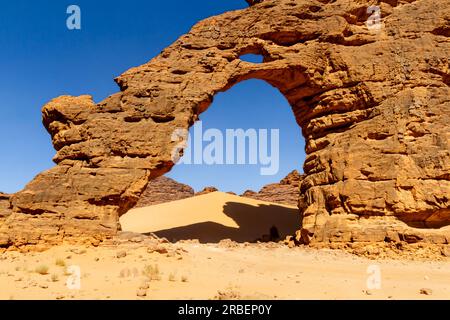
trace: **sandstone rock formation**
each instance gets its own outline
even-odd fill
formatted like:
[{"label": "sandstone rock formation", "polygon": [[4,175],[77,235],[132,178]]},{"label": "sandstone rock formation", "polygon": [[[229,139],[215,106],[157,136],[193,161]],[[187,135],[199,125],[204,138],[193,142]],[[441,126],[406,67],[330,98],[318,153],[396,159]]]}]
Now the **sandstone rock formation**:
[{"label": "sandstone rock formation", "polygon": [[270,184],[265,186],[258,192],[250,190],[246,191],[242,196],[259,200],[283,204],[297,206],[299,199],[299,189],[301,181],[303,178],[298,171],[294,170],[285,178],[278,183]]},{"label": "sandstone rock formation", "polygon": [[[12,212],[10,206],[10,196],[1,192],[0,193],[0,225],[4,224],[5,222],[7,217],[11,215]],[[11,244],[10,238],[9,238],[8,234],[4,233],[0,233],[0,247],[3,246],[7,246]]]},{"label": "sandstone rock formation", "polygon": [[149,206],[168,202],[173,201],[180,200],[192,197],[195,193],[193,189],[189,186],[178,182],[170,178],[162,176],[151,181],[141,196],[136,206],[137,208],[141,207],[145,207]]},{"label": "sandstone rock formation", "polygon": [[[118,217],[135,205],[149,181],[169,171],[181,151],[179,135],[173,135],[174,129],[187,130],[210,105],[216,93],[225,91],[237,83],[249,79],[262,79],[279,89],[289,102],[306,141],[305,177],[300,186],[300,242],[423,241],[449,244],[450,204],[450,162],[449,139],[450,107],[449,29],[450,5],[447,0],[334,0],[253,0],[249,8],[222,14],[197,23],[191,31],[146,64],[129,70],[115,80],[121,90],[96,105],[89,96],[55,98],[43,108],[43,122],[50,134],[57,153],[54,158],[57,166],[40,174],[21,191],[10,198],[11,213],[0,222],[1,246],[18,246],[43,243],[54,244],[62,241],[111,237],[119,230]],[[381,9],[383,20],[380,28],[367,28],[368,7],[378,3]],[[239,57],[248,53],[264,55],[264,63],[256,64],[242,61]]]},{"label": "sandstone rock formation", "polygon": [[9,203],[10,197],[10,196],[6,194],[0,192],[0,219],[5,218],[9,215],[11,214],[10,205],[10,201]]},{"label": "sandstone rock formation", "polygon": [[195,194],[197,196],[203,195],[219,191],[216,187],[209,186],[211,187],[206,187],[201,191]]}]

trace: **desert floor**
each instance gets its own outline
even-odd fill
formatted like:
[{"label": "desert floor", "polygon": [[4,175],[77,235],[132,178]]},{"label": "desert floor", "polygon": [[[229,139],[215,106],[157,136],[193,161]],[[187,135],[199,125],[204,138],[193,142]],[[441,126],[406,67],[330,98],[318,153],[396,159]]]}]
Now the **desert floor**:
[{"label": "desert floor", "polygon": [[[121,219],[122,228],[132,236],[123,241],[113,241],[99,247],[75,246],[59,246],[44,252],[21,253],[13,251],[0,254],[0,299],[349,299],[450,299],[450,259],[441,261],[373,260],[352,255],[343,251],[321,250],[304,247],[291,248],[277,243],[247,243],[263,235],[275,223],[282,236],[295,231],[297,209],[220,193],[211,194],[150,207],[132,210]],[[135,236],[137,232],[154,234],[177,242],[173,244],[140,235]]]},{"label": "desert floor", "polygon": [[[122,245],[118,247],[104,247],[92,248],[61,246],[45,252],[23,254],[15,252],[4,253],[0,259],[0,299],[228,299],[232,298],[243,299],[450,299],[450,262],[382,261],[374,261],[350,255],[344,252],[301,248],[293,248],[272,244],[251,244],[243,245],[183,243],[176,246],[185,250],[181,255],[161,254],[156,252],[148,253],[145,247]],[[80,289],[69,289],[66,281],[74,278],[66,270],[73,265],[78,266],[81,272]],[[367,283],[374,269],[380,271],[381,289],[368,289]],[[149,271],[149,266],[157,266],[159,271]],[[421,292],[427,289],[429,296]]]}]

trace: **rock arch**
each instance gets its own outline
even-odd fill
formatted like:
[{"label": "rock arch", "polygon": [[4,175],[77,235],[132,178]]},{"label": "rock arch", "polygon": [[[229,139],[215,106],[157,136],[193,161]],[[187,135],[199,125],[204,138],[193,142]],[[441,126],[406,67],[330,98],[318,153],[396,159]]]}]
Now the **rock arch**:
[{"label": "rock arch", "polygon": [[[21,191],[7,198],[0,215],[0,247],[59,243],[64,240],[83,240],[97,242],[114,235],[120,229],[118,218],[135,204],[150,179],[160,176],[172,168],[171,153],[176,143],[170,139],[174,128],[188,129],[211,103],[214,95],[246,79],[262,79],[279,89],[289,102],[306,139],[305,177],[300,188],[299,242],[417,241],[450,242],[447,226],[450,222],[450,159],[448,128],[450,109],[448,20],[450,6],[442,1],[380,1],[384,15],[383,28],[378,32],[369,31],[365,25],[367,7],[376,1],[252,0],[248,9],[225,13],[200,22],[159,55],[144,65],[129,70],[116,79],[121,91],[96,104],[87,96],[75,97],[65,96],[54,99],[43,108],[43,123],[51,135],[56,150],[55,167],[39,175]],[[253,64],[238,59],[245,53],[263,54],[265,63]]]}]

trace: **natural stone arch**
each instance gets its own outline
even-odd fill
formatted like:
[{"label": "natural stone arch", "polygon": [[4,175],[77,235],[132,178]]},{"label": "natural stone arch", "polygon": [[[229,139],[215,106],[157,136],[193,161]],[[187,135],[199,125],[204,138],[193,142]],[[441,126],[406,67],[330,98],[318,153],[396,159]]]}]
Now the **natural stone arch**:
[{"label": "natural stone arch", "polygon": [[[450,224],[449,194],[450,190],[450,158],[448,145],[449,79],[448,54],[450,47],[445,17],[449,15],[449,7],[440,1],[397,1],[381,2],[385,14],[383,30],[374,34],[365,27],[366,8],[376,1],[265,0],[252,2],[251,7],[204,20],[149,62],[126,72],[116,79],[121,91],[96,105],[89,96],[76,97],[64,96],[53,100],[43,108],[44,124],[50,133],[57,153],[54,159],[58,165],[38,176],[22,191],[10,197],[8,207],[0,217],[0,245],[4,246],[59,242],[74,239],[100,240],[113,235],[119,230],[118,217],[134,205],[150,179],[164,174],[174,165],[170,155],[177,141],[170,141],[173,128],[188,129],[210,104],[215,94],[226,90],[239,81],[255,78],[264,80],[276,87],[289,101],[306,140],[305,178],[301,185],[299,205],[302,223],[300,243],[401,240],[416,241],[424,239],[438,243],[447,243],[450,237],[442,230],[427,230]],[[264,64],[244,63],[238,58],[247,52],[265,55]],[[422,226],[422,231],[409,226]]]}]

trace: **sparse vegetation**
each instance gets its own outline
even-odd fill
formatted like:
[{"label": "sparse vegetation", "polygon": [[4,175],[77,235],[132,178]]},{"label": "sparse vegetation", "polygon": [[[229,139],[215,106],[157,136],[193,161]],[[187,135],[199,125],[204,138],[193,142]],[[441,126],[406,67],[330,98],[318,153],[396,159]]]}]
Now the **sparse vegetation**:
[{"label": "sparse vegetation", "polygon": [[58,258],[57,260],[56,258],[55,264],[58,266],[62,267],[66,267],[66,263],[64,259]]},{"label": "sparse vegetation", "polygon": [[170,273],[168,279],[170,282],[174,282],[176,281],[176,277],[174,273]]},{"label": "sparse vegetation", "polygon": [[59,276],[56,274],[52,274],[51,276],[51,280],[52,282],[56,282],[59,281]]},{"label": "sparse vegetation", "polygon": [[182,275],[181,277],[181,281],[184,282],[188,282],[188,277],[186,275]]},{"label": "sparse vegetation", "polygon": [[142,274],[152,281],[157,281],[161,280],[161,277],[159,267],[156,263],[155,265],[146,265],[143,270]]},{"label": "sparse vegetation", "polygon": [[37,267],[36,266],[35,272],[42,275],[47,275],[49,270],[49,267],[45,265],[41,265]]}]

